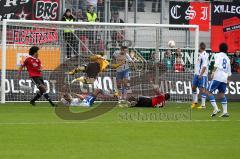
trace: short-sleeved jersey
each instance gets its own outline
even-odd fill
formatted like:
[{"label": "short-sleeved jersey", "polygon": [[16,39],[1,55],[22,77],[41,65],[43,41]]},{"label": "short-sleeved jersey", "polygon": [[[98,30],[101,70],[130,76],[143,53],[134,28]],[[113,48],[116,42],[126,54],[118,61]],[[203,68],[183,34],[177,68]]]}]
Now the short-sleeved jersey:
[{"label": "short-sleeved jersey", "polygon": [[119,49],[118,51],[115,51],[113,55],[113,56],[116,60],[116,63],[123,63],[121,62],[125,63],[123,64],[117,68],[117,72],[119,72],[129,69],[129,65],[128,62],[132,62],[133,61],[129,55],[128,53],[124,55],[120,54],[120,53]]},{"label": "short-sleeved jersey", "polygon": [[221,82],[227,83],[228,76],[231,76],[231,66],[229,57],[224,53],[220,52],[220,53],[215,54],[214,59],[215,57],[215,62],[214,67],[216,67],[217,68],[215,72],[214,71],[213,80],[215,80]]},{"label": "short-sleeved jersey", "polygon": [[205,51],[203,52],[198,54],[198,59],[196,64],[195,65],[195,73],[193,74],[198,75],[200,75],[203,68],[204,67],[206,67],[206,69],[204,73],[203,72],[203,76],[207,76],[208,74],[208,67],[209,61],[208,57],[209,59],[209,54]]},{"label": "short-sleeved jersey", "polygon": [[78,98],[72,98],[71,102],[66,101],[63,97],[61,100],[61,101],[64,105],[69,106],[80,106],[82,101],[83,100],[81,100]]},{"label": "short-sleeved jersey", "polygon": [[165,95],[163,94],[159,94],[155,96],[141,96],[139,97],[137,102],[135,106],[138,107],[155,107],[159,105],[159,106],[163,106],[164,105],[166,100],[165,99]]},{"label": "short-sleeved jersey", "polygon": [[158,105],[159,105],[163,106],[165,103],[165,95],[163,94],[159,94],[159,95],[152,97],[152,106],[155,107]]},{"label": "short-sleeved jersey", "polygon": [[106,70],[106,69],[109,65],[109,63],[105,58],[100,55],[92,55],[90,58],[91,61],[97,62],[100,66],[100,71],[102,71]]},{"label": "short-sleeved jersey", "polygon": [[28,56],[25,60],[22,66],[25,67],[26,67],[30,77],[41,77],[42,75],[41,69],[42,65],[40,60],[31,56]]}]

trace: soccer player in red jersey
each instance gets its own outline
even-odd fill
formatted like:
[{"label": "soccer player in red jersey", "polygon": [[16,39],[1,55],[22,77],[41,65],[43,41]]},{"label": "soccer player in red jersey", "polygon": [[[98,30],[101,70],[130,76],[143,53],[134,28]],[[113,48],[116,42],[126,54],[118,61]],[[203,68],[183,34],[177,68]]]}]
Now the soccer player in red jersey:
[{"label": "soccer player in red jersey", "polygon": [[40,59],[38,58],[39,52],[38,54],[39,48],[40,47],[34,46],[29,49],[29,55],[25,60],[21,66],[20,65],[18,77],[20,77],[21,71],[22,71],[24,67],[26,67],[29,74],[29,76],[33,82],[37,87],[39,90],[39,91],[30,102],[30,104],[34,106],[36,105],[35,101],[36,101],[43,96],[48,100],[51,105],[52,106],[56,106],[52,101],[49,96],[47,92],[46,91],[46,87],[44,83],[42,72],[42,65]]},{"label": "soccer player in red jersey", "polygon": [[153,88],[153,90],[155,94],[154,96],[140,96],[137,98],[136,98],[132,96],[128,98],[128,103],[130,107],[163,107],[168,99],[170,98],[170,94],[168,93],[165,94],[160,92],[159,86],[158,85],[154,85],[152,81],[151,81]]},{"label": "soccer player in red jersey", "polygon": [[164,106],[166,101],[170,98],[170,94],[166,93],[168,94],[160,94],[153,96],[140,96],[137,98],[136,98],[132,96],[128,98],[129,106],[132,107],[162,107]]}]

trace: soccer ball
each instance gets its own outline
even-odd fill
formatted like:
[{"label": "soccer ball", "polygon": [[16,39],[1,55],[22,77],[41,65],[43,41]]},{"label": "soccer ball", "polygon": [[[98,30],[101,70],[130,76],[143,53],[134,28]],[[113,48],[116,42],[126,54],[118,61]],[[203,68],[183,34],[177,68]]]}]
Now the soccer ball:
[{"label": "soccer ball", "polygon": [[168,40],[168,46],[171,48],[175,47],[176,45],[174,40],[170,40],[169,42]]}]

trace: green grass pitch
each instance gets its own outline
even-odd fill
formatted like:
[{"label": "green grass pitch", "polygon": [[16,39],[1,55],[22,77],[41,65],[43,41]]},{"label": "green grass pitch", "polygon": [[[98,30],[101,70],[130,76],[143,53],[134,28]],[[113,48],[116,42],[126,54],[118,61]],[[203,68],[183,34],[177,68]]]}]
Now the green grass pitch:
[{"label": "green grass pitch", "polygon": [[[51,107],[46,103],[38,103],[36,108],[24,103],[9,103],[0,105],[0,159],[78,159],[82,158],[87,159],[145,159],[143,158],[156,159],[164,158],[171,159],[207,159],[211,158],[222,159],[234,159],[239,158],[240,152],[240,103],[229,103],[229,108],[230,118],[218,118],[220,117],[211,118],[210,115],[212,110],[209,104],[207,110],[189,110],[189,105],[181,103],[168,103],[166,107],[161,109],[141,108],[115,108],[104,114],[88,120],[64,120],[59,118]],[[78,113],[95,108],[72,108],[73,113]]]}]

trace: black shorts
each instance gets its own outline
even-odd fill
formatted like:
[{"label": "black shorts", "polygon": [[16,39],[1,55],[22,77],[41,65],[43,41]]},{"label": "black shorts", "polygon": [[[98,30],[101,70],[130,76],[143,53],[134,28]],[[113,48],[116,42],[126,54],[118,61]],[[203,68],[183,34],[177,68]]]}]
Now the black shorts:
[{"label": "black shorts", "polygon": [[43,77],[31,77],[31,79],[35,85],[39,88],[40,85],[45,85],[44,82]]},{"label": "black shorts", "polygon": [[152,107],[152,98],[151,97],[141,96],[138,98],[137,104],[134,106],[139,107]]},{"label": "black shorts", "polygon": [[100,64],[95,62],[94,63],[90,63],[86,66],[85,71],[85,72],[87,75],[87,77],[92,78],[96,78],[100,71]]}]

